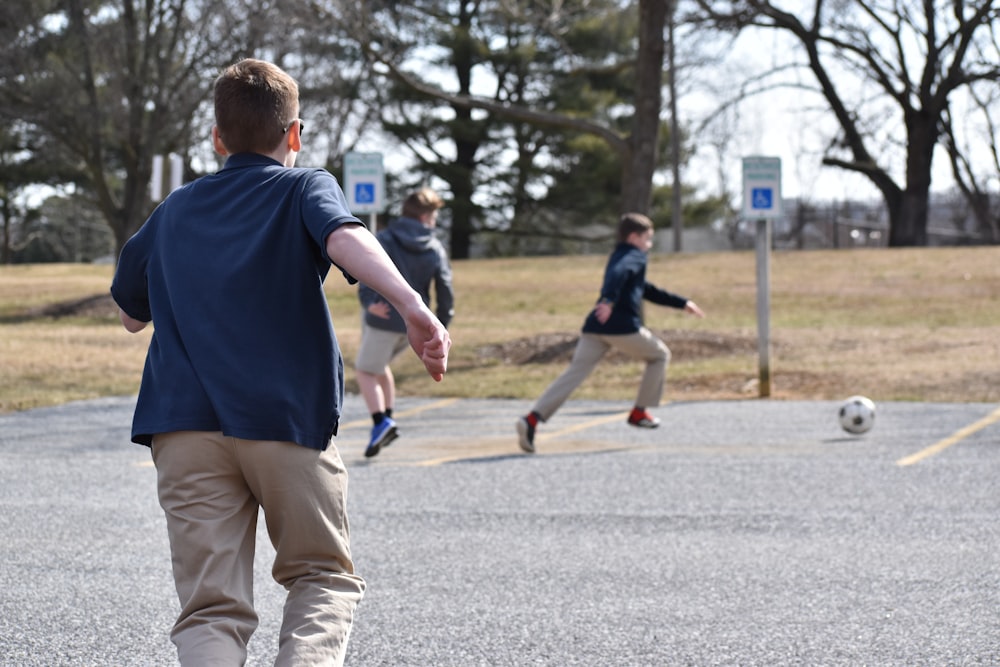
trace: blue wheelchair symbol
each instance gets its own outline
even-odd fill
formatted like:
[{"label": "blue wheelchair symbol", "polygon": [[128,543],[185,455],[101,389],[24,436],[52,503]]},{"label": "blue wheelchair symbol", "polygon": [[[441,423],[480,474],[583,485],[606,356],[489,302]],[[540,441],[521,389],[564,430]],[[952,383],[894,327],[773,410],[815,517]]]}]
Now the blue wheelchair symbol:
[{"label": "blue wheelchair symbol", "polygon": [[751,193],[751,201],[753,209],[771,209],[773,206],[773,190],[770,188],[752,188]]},{"label": "blue wheelchair symbol", "polygon": [[354,199],[357,204],[373,204],[375,201],[375,183],[356,183],[355,186]]}]

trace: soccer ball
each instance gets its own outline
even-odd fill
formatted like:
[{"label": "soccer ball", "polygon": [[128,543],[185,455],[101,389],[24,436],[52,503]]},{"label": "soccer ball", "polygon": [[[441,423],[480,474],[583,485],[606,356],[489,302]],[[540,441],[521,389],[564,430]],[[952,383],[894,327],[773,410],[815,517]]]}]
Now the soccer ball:
[{"label": "soccer ball", "polygon": [[875,414],[875,403],[865,396],[856,395],[850,397],[843,402],[839,409],[839,421],[844,430],[852,434],[858,435],[866,432],[871,429],[874,424]]}]

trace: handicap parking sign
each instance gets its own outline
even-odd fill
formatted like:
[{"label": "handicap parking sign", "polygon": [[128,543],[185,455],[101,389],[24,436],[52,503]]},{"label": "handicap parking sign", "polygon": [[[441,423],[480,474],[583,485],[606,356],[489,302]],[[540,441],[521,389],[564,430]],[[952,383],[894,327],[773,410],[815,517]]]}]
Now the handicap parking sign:
[{"label": "handicap parking sign", "polygon": [[347,152],[344,159],[344,171],[343,190],[346,197],[349,209],[353,214],[366,213],[377,213],[382,209],[385,195],[385,179],[382,153]]},{"label": "handicap parking sign", "polygon": [[759,156],[743,157],[743,216],[748,219],[773,219],[781,216],[782,200],[781,189],[781,165],[780,158]]},{"label": "handicap parking sign", "polygon": [[355,184],[354,200],[357,204],[364,205],[375,204],[375,184],[371,182],[361,182]]},{"label": "handicap parking sign", "polygon": [[772,208],[773,204],[773,190],[770,188],[752,188],[751,202],[752,200],[751,209],[763,209],[768,210]]}]

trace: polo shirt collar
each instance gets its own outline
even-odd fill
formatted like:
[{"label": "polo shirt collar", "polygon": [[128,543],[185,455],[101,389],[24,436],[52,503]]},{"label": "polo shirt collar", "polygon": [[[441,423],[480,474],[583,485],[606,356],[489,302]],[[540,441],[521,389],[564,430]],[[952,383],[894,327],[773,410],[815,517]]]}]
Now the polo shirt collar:
[{"label": "polo shirt collar", "polygon": [[268,156],[256,153],[237,153],[227,157],[223,170],[256,166],[282,166],[280,162]]}]

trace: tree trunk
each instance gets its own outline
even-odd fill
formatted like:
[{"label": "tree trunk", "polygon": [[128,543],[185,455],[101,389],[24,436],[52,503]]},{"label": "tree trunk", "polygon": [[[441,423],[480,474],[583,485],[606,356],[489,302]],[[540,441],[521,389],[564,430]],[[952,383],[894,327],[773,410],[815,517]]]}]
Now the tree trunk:
[{"label": "tree trunk", "polygon": [[890,208],[890,232],[888,246],[893,247],[921,247],[927,245],[928,192],[919,193],[908,190],[903,192],[896,207],[896,215]]},{"label": "tree trunk", "polygon": [[[456,151],[454,168],[449,169],[450,175],[448,181],[452,191],[453,198],[449,206],[452,217],[452,226],[450,236],[450,254],[453,259],[466,259],[470,257],[476,210],[473,200],[475,187],[473,176],[476,167],[475,156],[479,146],[478,141],[461,137],[461,131],[454,136]],[[455,112],[460,120],[456,125],[467,129],[472,122],[470,108],[456,108]]]},{"label": "tree trunk", "polygon": [[[889,247],[926,246],[928,241],[927,227],[933,151],[938,139],[938,130],[935,116],[918,110],[912,110],[907,114],[906,121],[908,144],[906,172],[906,187],[897,203],[898,211],[894,221],[890,211],[890,223]],[[886,205],[891,205],[888,199]]]},{"label": "tree trunk", "polygon": [[622,182],[622,201],[623,211],[648,212],[651,203],[652,189],[652,178],[658,162],[658,143],[662,97],[662,81],[665,49],[664,32],[671,0],[640,0],[639,31],[639,49],[637,53],[634,127],[629,142],[629,148],[623,159]]},{"label": "tree trunk", "polygon": [[5,265],[9,265],[11,258],[11,237],[12,215],[10,203],[8,198],[5,195],[0,201],[0,205],[3,231],[2,240],[0,247],[0,264]]}]

